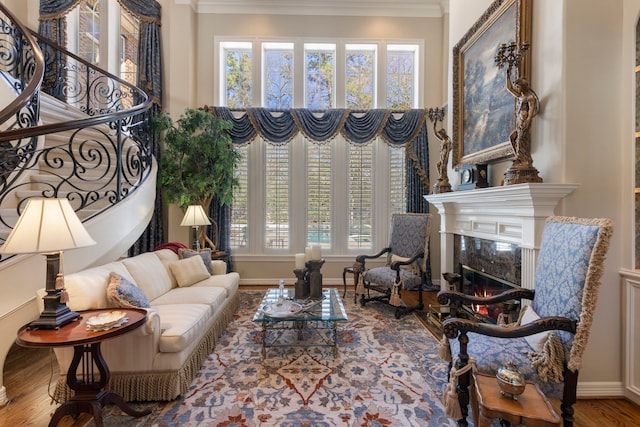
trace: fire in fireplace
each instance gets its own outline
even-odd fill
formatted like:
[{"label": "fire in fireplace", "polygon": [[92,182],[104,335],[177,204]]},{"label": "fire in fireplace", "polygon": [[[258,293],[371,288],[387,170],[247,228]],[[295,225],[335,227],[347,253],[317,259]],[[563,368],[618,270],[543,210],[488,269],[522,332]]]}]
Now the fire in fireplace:
[{"label": "fire in fireplace", "polygon": [[[460,278],[458,282],[458,291],[470,295],[482,297],[486,297],[495,295],[504,291],[518,286],[505,280],[460,263]],[[511,301],[489,306],[478,306],[474,305],[461,307],[467,314],[479,321],[490,323],[497,323],[502,314],[506,323],[516,322],[520,308],[520,300],[511,300]]]}]

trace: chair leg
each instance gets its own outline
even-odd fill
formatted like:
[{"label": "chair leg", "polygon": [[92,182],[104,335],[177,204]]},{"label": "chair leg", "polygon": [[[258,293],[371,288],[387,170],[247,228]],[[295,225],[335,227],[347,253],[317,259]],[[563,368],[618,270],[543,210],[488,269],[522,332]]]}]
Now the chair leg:
[{"label": "chair leg", "polygon": [[564,384],[563,397],[561,405],[561,410],[564,427],[573,427],[574,423],[574,411],[573,404],[575,404],[577,398],[576,394],[578,375],[578,371],[573,372],[565,367],[564,372]]},{"label": "chair leg", "polygon": [[[467,371],[459,376],[456,390],[458,395],[458,399],[460,406],[462,418],[458,420],[458,427],[468,427],[468,423],[467,418],[469,414],[469,406],[470,398],[469,389],[471,377],[471,371]],[[456,365],[456,370],[459,370],[465,367],[469,361],[469,357],[467,353],[467,345],[469,341],[467,334],[463,332],[459,335],[458,339],[460,346],[460,351]]]}]

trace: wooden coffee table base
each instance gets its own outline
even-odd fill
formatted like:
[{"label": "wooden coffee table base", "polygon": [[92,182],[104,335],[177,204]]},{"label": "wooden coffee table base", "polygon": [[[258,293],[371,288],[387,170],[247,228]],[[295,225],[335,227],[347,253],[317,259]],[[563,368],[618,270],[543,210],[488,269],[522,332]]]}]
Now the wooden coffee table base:
[{"label": "wooden coffee table base", "polygon": [[513,424],[519,424],[530,427],[552,427],[561,425],[561,419],[537,385],[528,383],[522,395],[516,400],[502,396],[495,377],[482,374],[474,374],[472,383],[471,398],[474,420],[474,425],[478,427],[489,427],[492,419],[500,419]]}]

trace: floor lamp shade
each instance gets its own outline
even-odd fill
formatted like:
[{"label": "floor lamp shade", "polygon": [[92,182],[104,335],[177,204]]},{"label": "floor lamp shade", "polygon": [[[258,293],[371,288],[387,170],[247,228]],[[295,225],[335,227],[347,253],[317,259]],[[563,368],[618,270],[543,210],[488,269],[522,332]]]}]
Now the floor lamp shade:
[{"label": "floor lamp shade", "polygon": [[56,329],[78,318],[80,314],[70,311],[66,304],[66,293],[64,289],[64,280],[61,266],[62,262],[62,251],[77,248],[89,246],[96,243],[88,233],[77,216],[67,199],[48,198],[44,199],[30,199],[13,229],[0,249],[1,254],[45,253],[47,262],[46,271],[46,290],[47,294],[44,298],[45,309],[41,314],[40,318],[30,324],[34,328]]},{"label": "floor lamp shade", "polygon": [[194,242],[192,247],[197,250],[200,250],[199,231],[199,226],[212,224],[201,205],[189,205],[186,211],[180,226],[190,226],[194,228],[195,237]]}]

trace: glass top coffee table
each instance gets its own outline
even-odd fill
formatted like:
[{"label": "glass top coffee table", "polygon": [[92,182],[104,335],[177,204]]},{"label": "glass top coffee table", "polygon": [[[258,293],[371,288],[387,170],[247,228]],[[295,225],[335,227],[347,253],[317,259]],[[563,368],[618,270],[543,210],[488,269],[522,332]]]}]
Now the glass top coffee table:
[{"label": "glass top coffee table", "polygon": [[[285,289],[281,299],[279,288],[270,288],[266,292],[253,318],[253,322],[262,324],[262,358],[266,358],[266,348],[277,347],[299,346],[303,347],[324,346],[333,348],[333,356],[337,358],[337,327],[339,322],[346,322],[348,318],[337,288],[323,288],[322,299],[294,300],[294,289]],[[293,341],[287,341],[286,335],[290,335],[292,330],[298,337]]]}]

